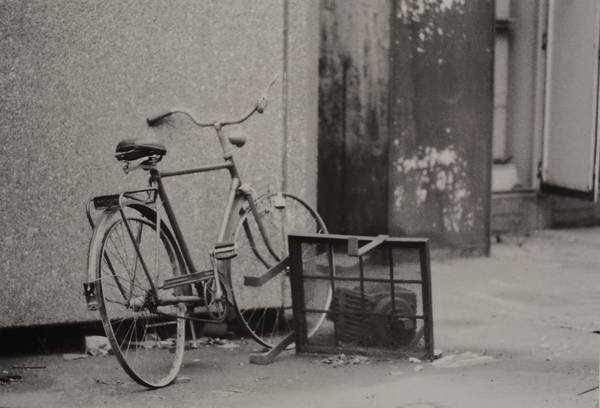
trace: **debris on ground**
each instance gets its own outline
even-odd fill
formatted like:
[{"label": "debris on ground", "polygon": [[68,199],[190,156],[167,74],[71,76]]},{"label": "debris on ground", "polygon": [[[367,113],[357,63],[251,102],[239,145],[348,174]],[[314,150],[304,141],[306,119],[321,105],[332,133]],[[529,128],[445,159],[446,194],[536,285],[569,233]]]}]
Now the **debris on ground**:
[{"label": "debris on ground", "polygon": [[41,363],[23,363],[25,364],[12,365],[11,369],[24,369],[28,370],[29,369],[44,369],[48,367],[45,364]]},{"label": "debris on ground", "polygon": [[200,337],[202,338],[191,339],[193,340],[188,340],[185,345],[186,350],[187,349],[197,349],[202,346],[205,346],[209,344],[209,338],[205,337]]},{"label": "debris on ground", "polygon": [[99,379],[95,379],[95,382],[99,384],[117,386],[125,384],[123,381],[117,380],[109,380]]},{"label": "debris on ground", "polygon": [[414,368],[414,371],[418,372],[424,370],[424,366],[420,364],[418,366],[417,364]]},{"label": "debris on ground", "polygon": [[495,359],[491,356],[484,355],[471,352],[465,352],[458,354],[448,355],[432,362],[431,365],[438,367],[451,368],[470,366],[474,365],[483,364],[493,361]]},{"label": "debris on ground", "polygon": [[240,346],[239,344],[232,342],[227,342],[223,344],[221,344],[215,345],[220,348],[230,349],[235,348],[239,348]]},{"label": "debris on ground", "polygon": [[435,349],[433,355],[433,359],[436,360],[442,357],[443,357],[443,351],[439,349]]},{"label": "debris on ground", "polygon": [[170,339],[156,341],[155,346],[159,349],[175,349],[176,345],[176,343],[175,339],[169,338]]},{"label": "debris on ground", "polygon": [[207,337],[202,337],[194,340],[189,340],[186,344],[186,348],[191,349],[196,349],[202,346],[213,345],[222,348],[231,349],[235,348],[239,348],[242,342],[237,342],[229,340],[219,338]]},{"label": "debris on ground", "polygon": [[191,382],[191,378],[186,376],[177,376],[173,382],[173,384],[181,384]]},{"label": "debris on ground", "polygon": [[1,372],[0,373],[0,383],[5,384],[14,382],[22,380],[22,376],[19,375],[14,373],[11,373],[7,371],[3,371]]},{"label": "debris on ground", "polygon": [[336,367],[347,365],[369,364],[370,360],[368,357],[356,355],[346,355],[343,353],[335,356],[328,357],[320,361],[321,363],[330,365]]},{"label": "debris on ground", "polygon": [[413,357],[409,357],[408,360],[409,362],[414,364],[418,364],[422,362],[420,359]]},{"label": "debris on ground", "polygon": [[84,359],[89,357],[89,355],[88,354],[68,353],[64,353],[63,355],[63,359],[67,361],[70,361]]},{"label": "debris on ground", "polygon": [[390,371],[388,374],[388,375],[393,376],[397,376],[405,374],[405,372],[404,371],[396,370],[394,371]]},{"label": "debris on ground", "polygon": [[208,393],[216,397],[220,397],[222,398],[230,396],[234,394],[238,394],[246,392],[244,391],[239,389],[231,388],[230,389],[220,390],[212,390]]},{"label": "debris on ground", "polygon": [[112,348],[110,343],[107,337],[101,336],[85,336],[85,350],[86,354],[93,356],[106,356],[111,352]]},{"label": "debris on ground", "polygon": [[216,337],[214,338],[209,338],[209,340],[208,344],[213,345],[221,346],[227,343],[228,342],[227,340]]}]

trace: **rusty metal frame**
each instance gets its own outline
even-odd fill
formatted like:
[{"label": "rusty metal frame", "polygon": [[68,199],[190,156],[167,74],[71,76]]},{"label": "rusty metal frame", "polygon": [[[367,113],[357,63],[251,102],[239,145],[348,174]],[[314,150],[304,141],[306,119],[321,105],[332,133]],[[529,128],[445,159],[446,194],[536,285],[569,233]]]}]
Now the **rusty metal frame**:
[{"label": "rusty metal frame", "polygon": [[[296,352],[301,353],[326,353],[353,352],[369,354],[383,354],[404,355],[410,352],[411,356],[416,354],[413,346],[423,338],[424,342],[421,358],[432,359],[434,354],[433,325],[431,293],[431,277],[429,243],[427,239],[417,238],[392,238],[385,236],[371,237],[328,234],[295,234],[288,236],[292,298],[294,318]],[[423,321],[422,328],[415,333],[415,337],[407,347],[394,350],[385,350],[351,346],[340,346],[336,325],[334,325],[334,338],[336,346],[312,345],[307,336],[306,313],[326,313],[331,316],[342,314],[354,314],[349,312],[339,312],[332,306],[328,310],[308,309],[305,304],[304,283],[308,279],[328,279],[334,294],[337,281],[359,281],[363,309],[361,314],[372,316],[393,316],[401,318],[409,318]],[[389,283],[392,302],[392,314],[368,312],[364,309],[365,297],[364,282],[378,282]],[[417,284],[421,286],[422,314],[407,316],[397,313],[394,294],[396,284]],[[421,275],[420,279],[397,279],[394,274],[394,267],[392,257],[394,248],[405,248],[418,250]],[[305,274],[303,269],[302,244],[325,244],[327,248],[329,272],[327,276]],[[389,266],[389,279],[364,277],[363,256],[376,247],[382,248],[387,251]],[[359,257],[359,278],[336,276],[333,247],[337,245],[348,245],[348,255]]]}]

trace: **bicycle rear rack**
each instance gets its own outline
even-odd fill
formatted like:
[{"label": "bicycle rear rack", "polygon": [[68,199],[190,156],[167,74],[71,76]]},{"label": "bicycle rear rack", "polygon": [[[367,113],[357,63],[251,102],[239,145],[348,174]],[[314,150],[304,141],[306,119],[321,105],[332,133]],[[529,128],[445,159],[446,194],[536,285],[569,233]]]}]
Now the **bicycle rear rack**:
[{"label": "bicycle rear rack", "polygon": [[92,215],[92,210],[96,210],[100,211],[109,208],[115,208],[120,206],[125,198],[131,201],[146,205],[155,203],[158,195],[157,189],[153,187],[149,188],[137,190],[127,191],[119,193],[106,195],[96,196],[88,200],[86,207],[86,215],[91,227],[94,228],[95,224],[94,218]]}]

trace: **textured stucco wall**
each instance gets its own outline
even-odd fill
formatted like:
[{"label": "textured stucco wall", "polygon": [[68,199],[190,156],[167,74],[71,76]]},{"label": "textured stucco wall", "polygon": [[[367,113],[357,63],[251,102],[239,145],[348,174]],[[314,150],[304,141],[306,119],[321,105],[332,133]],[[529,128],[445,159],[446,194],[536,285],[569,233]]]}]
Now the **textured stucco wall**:
[{"label": "textured stucco wall", "polygon": [[[97,315],[86,312],[82,295],[88,241],[91,233],[84,215],[84,202],[92,195],[146,185],[142,174],[123,175],[113,155],[115,145],[123,138],[148,137],[162,141],[169,149],[161,168],[172,169],[220,161],[217,140],[209,130],[198,133],[182,121],[156,130],[145,127],[145,116],[170,106],[187,106],[208,120],[244,112],[276,73],[279,80],[271,90],[268,112],[254,117],[241,128],[249,137],[247,145],[238,154],[246,181],[251,181],[260,192],[282,180],[282,164],[288,165],[289,190],[316,202],[316,38],[318,27],[314,19],[316,2],[289,1],[288,99],[287,125],[283,124],[284,1],[272,0],[183,1],[155,0],[145,2],[107,1],[30,0],[26,1],[0,1],[0,93],[1,181],[0,244],[0,327],[95,319]],[[189,217],[182,225],[194,255],[203,256],[216,236],[227,186],[226,172],[202,176],[187,176],[166,181],[178,216]],[[284,126],[290,142],[284,144]]]}]

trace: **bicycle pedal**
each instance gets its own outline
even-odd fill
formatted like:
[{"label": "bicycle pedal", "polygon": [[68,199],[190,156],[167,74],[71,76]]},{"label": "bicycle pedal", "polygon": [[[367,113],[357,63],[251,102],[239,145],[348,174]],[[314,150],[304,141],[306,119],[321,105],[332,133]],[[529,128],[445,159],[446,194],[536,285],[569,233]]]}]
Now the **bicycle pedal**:
[{"label": "bicycle pedal", "polygon": [[222,242],[220,243],[216,243],[212,252],[213,258],[220,260],[224,260],[234,258],[237,254],[236,247],[235,243],[231,242]]},{"label": "bicycle pedal", "polygon": [[196,283],[209,279],[214,277],[214,270],[208,270],[206,271],[197,272],[195,273],[182,275],[167,279],[163,283],[163,285],[159,288],[164,290]]}]

